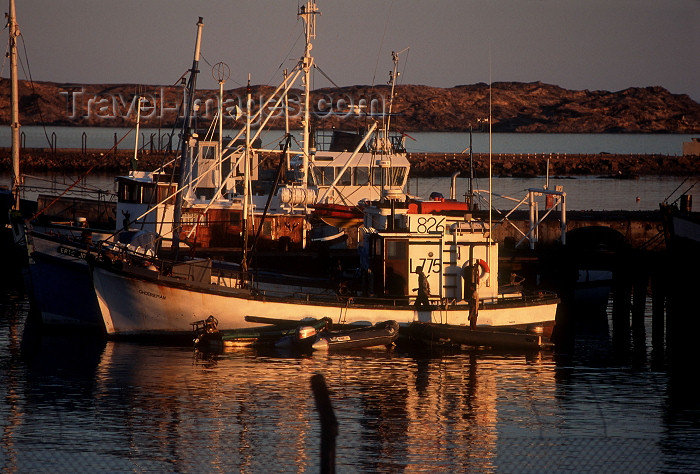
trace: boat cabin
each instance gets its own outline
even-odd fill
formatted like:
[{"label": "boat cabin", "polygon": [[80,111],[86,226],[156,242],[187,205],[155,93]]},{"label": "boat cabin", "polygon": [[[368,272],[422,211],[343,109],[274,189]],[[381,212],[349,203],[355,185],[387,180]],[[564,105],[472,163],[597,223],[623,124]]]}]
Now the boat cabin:
[{"label": "boat cabin", "polygon": [[[317,197],[314,204],[335,204],[355,206],[359,203],[377,200],[383,197],[397,196],[403,198],[409,174],[410,164],[402,146],[391,144],[382,145],[383,141],[377,138],[366,140],[362,134],[334,130],[330,144],[326,150],[312,148],[309,157],[309,169],[306,186],[315,191]],[[303,156],[298,154],[292,158],[291,164],[296,179],[300,179]]]},{"label": "boat cabin", "polygon": [[401,208],[394,206],[373,206],[365,209],[364,234],[361,251],[361,267],[367,277],[367,290],[372,294],[397,299],[412,299],[417,296],[418,280],[417,268],[421,267],[428,278],[432,298],[450,302],[462,302],[470,296],[465,289],[465,282],[474,266],[478,266],[480,299],[495,298],[498,294],[498,245],[490,238],[489,225],[481,220],[473,219],[467,211],[465,203],[447,202],[446,208],[462,207],[462,216],[456,215],[453,208],[451,214],[418,212],[423,207],[421,203],[411,203]]}]

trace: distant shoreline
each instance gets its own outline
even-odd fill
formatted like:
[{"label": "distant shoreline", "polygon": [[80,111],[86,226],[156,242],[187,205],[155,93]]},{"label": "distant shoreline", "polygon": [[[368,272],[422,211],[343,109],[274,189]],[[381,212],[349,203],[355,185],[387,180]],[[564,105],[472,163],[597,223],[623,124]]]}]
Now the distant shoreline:
[{"label": "distant shoreline", "polygon": [[[420,85],[397,85],[392,101],[392,129],[402,132],[466,132],[484,128],[486,117],[491,117],[492,132],[532,133],[700,133],[700,105],[685,94],[673,94],[661,87],[633,87],[615,92],[596,90],[570,90],[546,83],[497,82],[490,85],[482,83],[443,88]],[[135,92],[140,87],[133,84],[70,84],[20,81],[20,120],[22,124],[42,124],[54,126],[111,127],[131,127],[136,123],[137,99]],[[310,96],[312,123],[315,127],[351,130],[364,128],[368,123],[386,117],[391,91],[387,85],[342,87],[315,89]],[[182,94],[181,86],[140,86],[147,105],[142,106],[141,126],[149,128],[171,128],[178,119]],[[271,86],[251,85],[252,111],[264,110],[263,117],[271,117],[266,128],[285,129],[285,118],[278,109],[270,108],[267,102],[276,90]],[[238,128],[246,122],[238,113],[245,108],[246,87],[224,90],[225,128]],[[198,114],[200,125],[209,124],[216,115],[219,100],[217,90],[198,90],[195,97],[201,104]],[[289,126],[293,129],[301,128],[301,90],[290,89]],[[9,124],[10,116],[8,79],[0,79],[0,124]]]}]

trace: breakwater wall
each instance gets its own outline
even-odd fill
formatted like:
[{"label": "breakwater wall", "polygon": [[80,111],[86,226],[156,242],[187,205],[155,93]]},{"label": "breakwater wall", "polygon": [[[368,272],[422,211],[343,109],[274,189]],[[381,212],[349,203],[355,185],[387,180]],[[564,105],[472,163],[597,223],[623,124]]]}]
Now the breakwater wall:
[{"label": "breakwater wall", "polygon": [[[490,158],[493,174],[497,176],[522,177],[544,176],[549,171],[549,176],[570,176],[585,175],[619,177],[630,177],[646,175],[675,176],[700,175],[700,156],[690,155],[626,154],[576,154],[558,153],[526,154],[500,153],[494,154]],[[473,163],[474,172],[477,177],[489,176],[489,155],[485,153],[474,154],[470,159],[469,154],[449,153],[409,153],[408,157],[412,165],[411,176],[446,176],[458,171],[464,176],[468,176],[470,171],[470,163]]]},{"label": "breakwater wall", "polygon": [[[433,176],[449,176],[458,171],[464,176],[469,176],[471,162],[477,177],[484,177],[488,175],[490,160],[494,176],[528,177],[543,176],[549,171],[550,176],[576,176],[591,175],[595,176],[628,177],[647,175],[686,176],[693,175],[700,176],[700,156],[694,155],[622,154],[515,154],[511,153],[493,154],[489,160],[489,154],[479,153],[474,155],[455,153],[409,153],[408,158],[412,166],[411,175],[420,177]],[[108,172],[123,172],[127,170],[134,150],[60,149],[38,148],[27,148],[22,150],[22,169],[37,171],[53,172],[94,170]],[[156,150],[139,154],[139,169],[152,169],[174,157],[174,152],[160,152]],[[9,148],[0,148],[0,166],[10,170],[11,153]],[[277,157],[262,155],[261,166],[267,169],[276,169]]]}]

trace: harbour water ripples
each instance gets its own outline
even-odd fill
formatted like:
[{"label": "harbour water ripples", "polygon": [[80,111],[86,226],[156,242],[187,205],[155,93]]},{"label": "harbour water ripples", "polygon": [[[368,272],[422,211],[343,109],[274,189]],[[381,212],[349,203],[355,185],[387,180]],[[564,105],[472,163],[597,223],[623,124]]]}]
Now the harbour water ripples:
[{"label": "harbour water ripples", "polygon": [[386,350],[302,356],[287,353],[235,349],[219,354],[196,353],[192,348],[105,341],[96,335],[77,332],[47,333],[27,328],[28,306],[26,300],[8,293],[1,301],[0,328],[0,469],[23,472],[28,470],[318,472],[321,431],[309,380],[314,373],[324,374],[339,424],[337,467],[339,472],[469,471],[484,472],[668,472],[692,470],[700,464],[700,427],[697,402],[679,401],[669,388],[672,381],[666,372],[651,370],[645,362],[623,362],[614,355],[604,334],[595,334],[597,352],[590,353],[585,339],[577,343],[575,353],[542,352],[533,354],[472,351],[451,352]]}]

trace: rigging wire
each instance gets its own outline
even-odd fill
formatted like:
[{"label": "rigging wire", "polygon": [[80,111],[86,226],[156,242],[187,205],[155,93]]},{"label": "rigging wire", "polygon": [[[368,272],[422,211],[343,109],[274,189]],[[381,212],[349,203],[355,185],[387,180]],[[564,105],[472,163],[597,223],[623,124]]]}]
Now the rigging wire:
[{"label": "rigging wire", "polygon": [[[34,96],[36,97],[40,123],[49,147],[52,148],[52,144],[47,131],[45,122],[39,100],[41,100],[41,96],[37,94],[34,82],[32,76],[26,46],[23,35],[20,29],[19,39],[20,37],[24,56],[24,61],[22,61],[22,57],[18,54],[18,58],[22,67],[23,72],[28,79]],[[26,62],[26,72],[24,68],[24,62]]]},{"label": "rigging wire", "polygon": [[339,89],[341,87],[335,83],[319,66],[314,63],[314,68],[318,70],[323,76],[337,88]]},{"label": "rigging wire", "polygon": [[[692,177],[687,177],[664,199],[664,202],[668,202],[669,199]],[[698,184],[698,181],[697,181],[691,185],[688,189],[681,193],[681,195],[685,194]],[[673,203],[674,204],[680,200],[680,196],[674,200]]]},{"label": "rigging wire", "polygon": [[389,6],[389,11],[385,23],[384,29],[380,43],[379,47],[372,80],[372,87],[376,86],[375,85],[376,77],[378,68],[378,64],[380,59],[381,54],[385,37],[387,32],[389,20],[391,17],[391,12],[393,4],[393,0],[392,0]]},{"label": "rigging wire", "polygon": [[404,65],[403,69],[399,75],[400,77],[405,75],[408,59],[410,52],[410,47],[409,47],[405,49],[406,53],[406,55],[404,59]]},{"label": "rigging wire", "polygon": [[292,52],[296,47],[302,37],[303,33],[299,33],[296,38],[289,50],[284,56],[277,69],[273,72],[272,77],[268,80],[267,85],[273,82],[275,76],[283,67],[286,61],[292,59],[291,56]]}]

